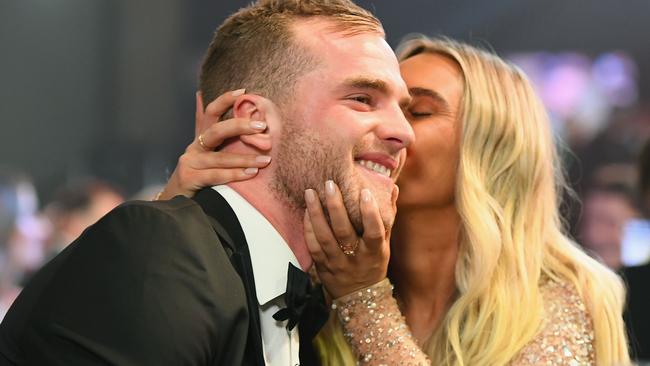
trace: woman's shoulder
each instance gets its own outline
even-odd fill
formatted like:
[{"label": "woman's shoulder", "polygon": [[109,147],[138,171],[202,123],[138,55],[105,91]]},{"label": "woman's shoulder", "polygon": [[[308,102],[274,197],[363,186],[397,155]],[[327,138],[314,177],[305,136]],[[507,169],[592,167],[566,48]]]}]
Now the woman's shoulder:
[{"label": "woman's shoulder", "polygon": [[540,329],[532,341],[524,347],[513,364],[518,365],[568,365],[573,366],[594,364],[594,349],[593,345],[594,335],[592,322],[586,306],[575,286],[566,281],[544,278],[540,285],[540,290],[543,300],[543,317]]}]

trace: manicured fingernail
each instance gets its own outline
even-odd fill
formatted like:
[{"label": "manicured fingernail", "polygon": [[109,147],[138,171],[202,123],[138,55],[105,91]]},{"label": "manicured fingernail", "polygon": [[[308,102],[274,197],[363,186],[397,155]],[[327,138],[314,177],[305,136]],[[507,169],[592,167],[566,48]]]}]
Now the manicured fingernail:
[{"label": "manicured fingernail", "polygon": [[251,128],[260,130],[264,130],[266,127],[267,126],[265,122],[261,121],[251,121],[250,124]]},{"label": "manicured fingernail", "polygon": [[370,202],[372,198],[372,194],[369,189],[362,189],[361,194],[361,199],[365,202]]},{"label": "manicured fingernail", "polygon": [[269,163],[271,160],[271,156],[261,155],[262,156],[258,156],[254,159],[258,162],[263,163]]},{"label": "manicured fingernail", "polygon": [[306,189],[308,190],[305,190],[305,200],[309,203],[313,203],[316,199],[315,193],[314,190],[310,189]]},{"label": "manicured fingernail", "polygon": [[235,96],[239,96],[245,93],[246,89],[239,89],[234,91],[233,92],[232,90],[231,95],[237,97]]},{"label": "manicured fingernail", "polygon": [[257,168],[246,168],[244,171],[244,173],[249,175],[253,175],[257,174],[259,169]]},{"label": "manicured fingernail", "polygon": [[330,196],[335,194],[335,185],[333,181],[332,180],[328,180],[325,184],[326,192],[327,195],[331,195]]}]

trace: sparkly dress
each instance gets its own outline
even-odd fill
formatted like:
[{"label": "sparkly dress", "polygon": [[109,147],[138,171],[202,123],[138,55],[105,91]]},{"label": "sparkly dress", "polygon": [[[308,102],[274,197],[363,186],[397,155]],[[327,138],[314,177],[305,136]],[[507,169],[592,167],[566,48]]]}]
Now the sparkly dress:
[{"label": "sparkly dress", "polygon": [[[337,313],[347,341],[351,346],[361,365],[431,365],[425,353],[417,347],[417,342],[410,332],[392,294],[392,284],[386,279],[370,287],[337,299],[333,303],[332,307]],[[547,280],[541,286],[541,291],[544,302],[544,316],[539,333],[515,357],[509,364],[516,366],[539,365],[566,365],[570,366],[595,365],[592,324],[584,304],[574,288],[568,284]]]}]

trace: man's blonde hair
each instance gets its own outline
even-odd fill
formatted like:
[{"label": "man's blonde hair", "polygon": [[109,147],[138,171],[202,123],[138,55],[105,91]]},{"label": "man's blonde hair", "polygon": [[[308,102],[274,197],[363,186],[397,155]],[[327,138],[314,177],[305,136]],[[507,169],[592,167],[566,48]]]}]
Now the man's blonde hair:
[{"label": "man's blonde hair", "polygon": [[331,30],[348,35],[364,33],[376,33],[385,36],[380,21],[369,12],[348,0],[260,0],[255,3],[231,15],[217,30],[205,55],[199,78],[199,87],[206,105],[225,91],[244,88],[249,92],[262,95],[279,103],[287,99],[298,77],[317,66],[319,61],[303,46],[298,43],[292,29],[292,24],[297,21],[319,18],[332,22]]}]

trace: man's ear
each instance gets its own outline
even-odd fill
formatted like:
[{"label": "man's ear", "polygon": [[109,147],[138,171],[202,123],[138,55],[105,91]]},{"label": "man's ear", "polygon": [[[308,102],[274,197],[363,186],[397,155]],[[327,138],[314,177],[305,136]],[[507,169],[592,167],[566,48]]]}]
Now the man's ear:
[{"label": "man's ear", "polygon": [[244,94],[238,98],[233,107],[233,117],[238,118],[246,118],[252,121],[261,121],[266,122],[267,126],[266,130],[262,133],[240,136],[241,141],[258,149],[264,151],[270,150],[271,146],[270,134],[277,128],[277,111],[275,111],[275,104],[266,98],[258,95],[250,94]]},{"label": "man's ear", "polygon": [[265,104],[266,98],[257,95],[251,94],[245,94],[236,99],[232,109],[233,113],[233,117],[238,118],[246,118],[259,121],[264,121],[265,113],[267,107]]}]

